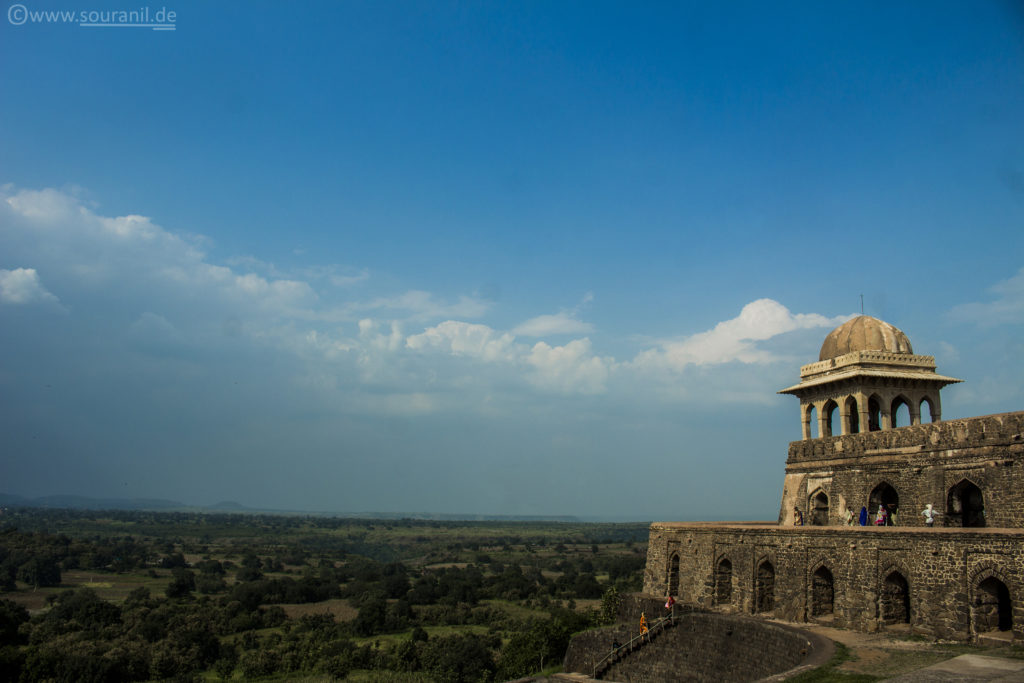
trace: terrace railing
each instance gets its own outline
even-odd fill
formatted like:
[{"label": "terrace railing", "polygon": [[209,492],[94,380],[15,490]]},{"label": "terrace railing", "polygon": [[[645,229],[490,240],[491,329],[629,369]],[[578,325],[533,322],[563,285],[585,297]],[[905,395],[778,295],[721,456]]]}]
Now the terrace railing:
[{"label": "terrace railing", "polygon": [[668,615],[653,621],[646,631],[633,636],[628,642],[613,649],[595,664],[592,677],[599,680],[608,669],[645,645],[651,643],[655,637],[676,624],[675,611]]}]

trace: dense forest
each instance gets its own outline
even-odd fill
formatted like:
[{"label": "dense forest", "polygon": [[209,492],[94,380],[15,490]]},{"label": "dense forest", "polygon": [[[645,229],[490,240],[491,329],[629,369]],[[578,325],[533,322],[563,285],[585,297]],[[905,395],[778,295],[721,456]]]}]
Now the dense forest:
[{"label": "dense forest", "polygon": [[571,634],[612,620],[620,594],[641,588],[647,525],[534,522],[462,522],[409,519],[395,520],[175,512],[49,510],[6,509],[0,517],[0,679],[14,681],[276,680],[455,681],[502,681],[559,668]]}]

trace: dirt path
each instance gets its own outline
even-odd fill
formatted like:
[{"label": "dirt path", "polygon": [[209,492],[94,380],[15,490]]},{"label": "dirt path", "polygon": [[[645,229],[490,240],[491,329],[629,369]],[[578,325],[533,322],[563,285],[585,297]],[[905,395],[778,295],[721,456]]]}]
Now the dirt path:
[{"label": "dirt path", "polygon": [[899,676],[965,655],[980,655],[1009,658],[1018,663],[1024,656],[1024,648],[1012,645],[1009,640],[994,638],[981,645],[941,642],[908,632],[890,631],[871,633],[849,631],[825,626],[779,622],[816,633],[840,643],[849,649],[850,659],[836,668],[840,671],[872,675],[883,678]]}]

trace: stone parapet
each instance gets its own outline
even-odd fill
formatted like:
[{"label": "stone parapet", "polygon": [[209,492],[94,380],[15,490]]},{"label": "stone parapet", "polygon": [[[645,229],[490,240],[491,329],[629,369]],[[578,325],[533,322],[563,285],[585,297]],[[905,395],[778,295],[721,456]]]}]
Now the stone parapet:
[{"label": "stone parapet", "polygon": [[997,447],[1024,446],[1024,411],[950,420],[902,427],[894,429],[796,441],[790,442],[787,462],[788,466],[811,462],[841,461],[872,456],[906,455],[927,455],[941,453],[959,453],[965,457],[973,457],[972,449]]}]

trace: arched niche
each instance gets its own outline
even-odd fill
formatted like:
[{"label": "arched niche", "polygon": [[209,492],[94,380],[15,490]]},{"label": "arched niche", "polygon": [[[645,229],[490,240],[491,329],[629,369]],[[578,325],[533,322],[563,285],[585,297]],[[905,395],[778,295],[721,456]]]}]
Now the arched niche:
[{"label": "arched niche", "polygon": [[765,560],[758,565],[755,580],[755,613],[762,613],[771,612],[774,608],[775,569],[771,561]]},{"label": "arched niche", "polygon": [[823,566],[816,570],[812,577],[811,585],[810,608],[811,616],[816,618],[832,614],[834,609],[834,578],[832,573],[827,567]]},{"label": "arched niche", "polygon": [[680,558],[678,553],[673,553],[670,560],[668,581],[667,583],[669,596],[674,596],[678,594],[679,584],[679,576]]},{"label": "arched niche", "polygon": [[971,527],[986,527],[986,519],[983,493],[980,488],[968,479],[963,479],[951,488],[947,496],[946,515],[946,526]]},{"label": "arched niche", "polygon": [[732,596],[733,570],[731,561],[726,558],[722,558],[718,563],[716,567],[714,579],[714,603],[717,605],[727,605],[732,603]]},{"label": "arched niche", "polygon": [[829,522],[829,499],[827,494],[821,489],[817,489],[810,497],[809,504],[810,515],[809,524],[816,526],[827,526]]},{"label": "arched niche", "polygon": [[893,571],[884,579],[879,597],[879,614],[881,622],[888,625],[906,623],[910,623],[911,618],[909,582],[899,571]]},{"label": "arched niche", "polygon": [[982,633],[994,631],[1010,631],[1013,627],[1013,605],[1009,590],[1005,584],[998,578],[994,576],[989,576],[980,580],[976,586],[972,608],[973,619],[976,633]]}]

